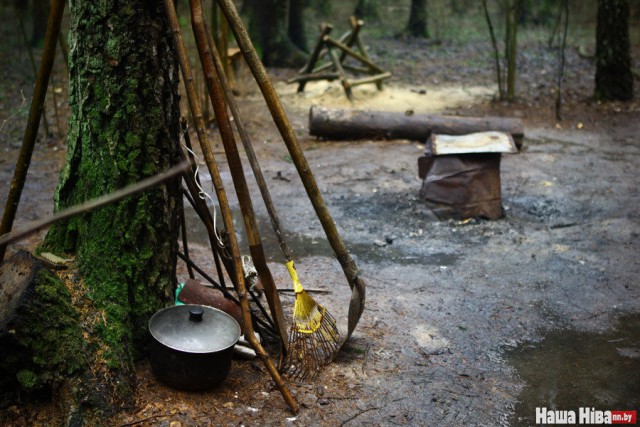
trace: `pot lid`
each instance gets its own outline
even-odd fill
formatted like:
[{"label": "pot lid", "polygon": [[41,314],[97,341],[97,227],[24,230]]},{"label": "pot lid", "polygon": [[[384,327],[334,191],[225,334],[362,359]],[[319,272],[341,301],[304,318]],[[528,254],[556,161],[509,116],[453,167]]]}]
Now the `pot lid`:
[{"label": "pot lid", "polygon": [[149,330],[153,338],[162,344],[175,350],[193,353],[208,353],[221,351],[233,346],[240,337],[240,327],[237,321],[225,312],[208,306],[188,304],[165,308],[155,313],[149,321]]}]

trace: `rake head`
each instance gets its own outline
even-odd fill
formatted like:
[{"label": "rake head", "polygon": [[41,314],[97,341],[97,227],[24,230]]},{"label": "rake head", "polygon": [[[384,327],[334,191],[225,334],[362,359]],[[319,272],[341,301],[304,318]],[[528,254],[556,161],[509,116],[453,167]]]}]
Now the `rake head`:
[{"label": "rake head", "polygon": [[297,293],[292,324],[289,336],[289,349],[280,370],[284,374],[293,379],[302,380],[308,378],[313,379],[323,367],[332,360],[339,348],[340,335],[334,318],[324,307],[316,303],[306,292]]}]

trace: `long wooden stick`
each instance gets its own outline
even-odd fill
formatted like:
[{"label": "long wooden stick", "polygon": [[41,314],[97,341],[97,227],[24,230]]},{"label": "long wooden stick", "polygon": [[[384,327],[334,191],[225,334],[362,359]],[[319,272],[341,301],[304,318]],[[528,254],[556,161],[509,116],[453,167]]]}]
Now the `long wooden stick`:
[{"label": "long wooden stick", "polygon": [[293,254],[286,243],[279,218],[265,179],[260,166],[243,119],[242,118],[230,84],[223,71],[223,60],[210,37],[209,41],[213,58],[213,63],[226,99],[248,159],[273,227],[275,233],[281,249],[287,261],[292,260]]},{"label": "long wooden stick", "polygon": [[[56,43],[59,35],[63,13],[66,2],[62,0],[52,0],[45,38],[44,50],[36,81],[28,119],[19,156],[13,178],[7,198],[0,228],[0,236],[11,231],[31,160],[37,136],[39,124],[41,119],[49,80],[54,60]],[[6,244],[0,244],[0,263],[4,260],[6,249]]]},{"label": "long wooden stick", "polygon": [[[339,40],[349,47],[352,47],[354,43],[358,40],[360,30],[364,24],[364,21],[351,16],[349,19],[349,22],[352,29],[347,39],[343,40],[345,41]],[[340,57],[340,61],[341,63],[345,61],[347,53],[343,51]]]},{"label": "long wooden stick", "polygon": [[286,354],[288,344],[287,339],[287,330],[281,303],[274,280],[267,264],[248,186],[245,177],[242,164],[234,136],[225,101],[225,97],[218,72],[216,71],[212,53],[212,47],[209,43],[209,33],[204,22],[204,16],[200,0],[190,0],[192,21],[192,26],[201,63],[210,97],[213,107],[237,197],[239,202],[247,235],[250,253],[261,283],[264,288],[268,304],[279,333],[283,352]]},{"label": "long wooden stick", "polygon": [[496,80],[498,88],[499,96],[500,100],[503,100],[505,98],[504,87],[504,83],[502,74],[500,58],[497,43],[497,41],[492,23],[490,15],[488,11],[487,0],[482,0],[481,3],[483,7],[485,17],[488,27],[490,33],[491,41],[493,49],[496,73]]},{"label": "long wooden stick", "polygon": [[345,44],[333,39],[328,36],[324,36],[324,42],[339,49],[344,53],[349,55],[368,66],[373,70],[380,73],[386,72],[374,63],[368,58],[362,55],[346,45]]},{"label": "long wooden stick", "polygon": [[[35,80],[38,76],[38,72],[33,52],[33,48],[30,42],[25,29],[23,13],[17,12],[20,27],[24,42],[28,55]],[[43,109],[42,120],[46,136],[48,137],[50,134],[50,130],[47,118],[46,105],[47,104],[43,104]]]},{"label": "long wooden stick", "polygon": [[[323,22],[320,27],[321,33],[319,38],[310,57],[309,61],[305,67],[301,71],[301,73],[306,74],[311,73],[318,59],[324,44],[323,39],[326,36],[331,32],[333,27],[329,24]],[[306,84],[306,80],[302,80],[299,84],[297,92],[303,92]]]},{"label": "long wooden stick", "polygon": [[[337,350],[340,339],[334,318],[326,309],[318,305],[310,298],[299,296],[301,286],[298,280],[293,261],[293,254],[286,242],[279,218],[269,190],[247,131],[241,116],[229,83],[225,76],[221,60],[212,40],[208,38],[218,82],[225,94],[218,94],[225,97],[233,116],[248,159],[256,180],[280,247],[286,261],[293,284],[293,289],[296,294],[296,305],[302,297],[313,307],[324,312],[322,320],[323,326],[316,335],[307,335],[301,340],[294,340],[299,324],[294,309],[294,318],[289,341],[288,353],[281,359],[280,368],[282,372],[292,373],[286,368],[295,365],[294,372],[315,374],[319,366],[333,359]],[[325,335],[324,331],[333,333]],[[244,180],[244,174],[239,178]],[[271,291],[278,292],[278,288]],[[299,354],[302,349],[303,356]],[[207,30],[205,34],[210,34]]]},{"label": "long wooden stick", "polygon": [[229,240],[229,248],[235,269],[238,297],[240,301],[245,325],[245,335],[251,345],[263,362],[278,389],[293,413],[298,413],[299,407],[265,350],[254,335],[249,304],[242,269],[242,262],[232,218],[231,211],[224,187],[206,131],[194,84],[190,65],[180,30],[177,14],[172,0],[164,0],[163,3],[171,28],[174,41],[174,47],[177,51],[187,96],[197,133],[214,186]]},{"label": "long wooden stick", "polygon": [[290,154],[310,200],[313,206],[346,277],[352,292],[349,308],[348,330],[345,341],[349,338],[356,326],[364,309],[366,288],[365,282],[359,275],[358,269],[340,236],[321,194],[311,170],[282,106],[274,87],[269,78],[265,69],[258,56],[235,6],[231,0],[217,0],[230,25],[240,49],[265,99],[270,112]]},{"label": "long wooden stick", "polygon": [[159,184],[181,173],[189,168],[189,162],[183,162],[167,171],[143,180],[130,186],[112,193],[64,210],[42,220],[36,222],[21,229],[0,236],[0,245],[5,246],[24,237],[40,230],[54,223],[77,215],[117,201],[142,191]]}]

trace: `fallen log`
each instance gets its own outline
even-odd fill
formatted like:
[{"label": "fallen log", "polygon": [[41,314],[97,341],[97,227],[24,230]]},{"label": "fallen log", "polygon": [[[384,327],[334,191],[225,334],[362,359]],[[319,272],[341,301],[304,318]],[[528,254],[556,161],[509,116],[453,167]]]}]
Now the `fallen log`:
[{"label": "fallen log", "polygon": [[352,139],[407,139],[425,142],[432,133],[451,135],[460,135],[488,131],[498,131],[511,134],[518,149],[522,149],[522,142],[524,134],[524,126],[521,120],[512,118],[492,117],[479,118],[475,117],[464,117],[377,111],[331,109],[319,106],[312,106],[309,115],[309,128],[310,134],[321,138],[337,140]]},{"label": "fallen log", "polygon": [[90,357],[89,346],[83,337],[86,332],[80,313],[73,305],[71,295],[64,283],[32,255],[24,251],[20,251],[0,264],[0,407],[6,407],[22,400],[31,393],[46,392],[56,397],[56,403],[69,417],[81,407],[77,398],[85,392],[84,399],[89,397],[80,385],[81,380],[85,385],[91,383],[85,375]]}]

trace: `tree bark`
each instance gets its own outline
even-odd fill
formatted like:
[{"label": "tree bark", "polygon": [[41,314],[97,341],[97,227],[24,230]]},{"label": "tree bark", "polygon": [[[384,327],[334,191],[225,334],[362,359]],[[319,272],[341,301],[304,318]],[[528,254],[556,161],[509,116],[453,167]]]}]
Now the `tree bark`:
[{"label": "tree bark", "polygon": [[[44,392],[60,395],[63,388],[82,387],[80,378],[88,369],[86,356],[89,346],[83,338],[83,330],[79,312],[73,304],[70,290],[40,262],[27,252],[20,251],[0,265],[0,368],[0,406],[4,408],[35,393]],[[72,402],[58,402],[69,414]],[[86,397],[94,390],[87,390]],[[50,424],[58,424],[50,419]]]},{"label": "tree bark", "polygon": [[520,7],[521,0],[505,0],[506,18],[505,53],[505,57],[507,61],[506,90],[506,96],[508,101],[514,101],[516,94],[517,52],[517,36],[518,14]]},{"label": "tree bark", "polygon": [[415,37],[428,38],[430,37],[428,27],[427,0],[412,0],[411,3],[410,15],[407,29],[407,33],[411,36]]},{"label": "tree bark", "polygon": [[629,4],[627,0],[598,0],[598,7],[596,37],[596,55],[595,98],[606,100],[629,100],[633,98],[633,75],[631,69],[629,29]]},{"label": "tree bark", "polygon": [[[161,4],[136,0],[123,5],[114,0],[99,2],[79,0],[71,2],[70,94],[71,117],[69,122],[68,155],[54,199],[56,211],[102,195],[168,169],[179,161],[179,109],[177,65],[167,24]],[[102,317],[93,330],[102,350],[101,357],[107,379],[104,385],[110,398],[94,404],[108,406],[114,411],[133,391],[133,363],[137,354],[142,354],[147,338],[146,324],[150,316],[169,301],[174,288],[178,230],[179,180],[175,179],[152,190],[52,226],[42,246],[51,252],[74,254],[92,302]]]}]

